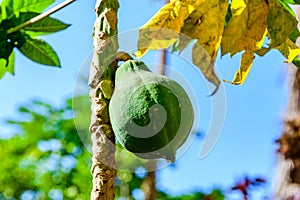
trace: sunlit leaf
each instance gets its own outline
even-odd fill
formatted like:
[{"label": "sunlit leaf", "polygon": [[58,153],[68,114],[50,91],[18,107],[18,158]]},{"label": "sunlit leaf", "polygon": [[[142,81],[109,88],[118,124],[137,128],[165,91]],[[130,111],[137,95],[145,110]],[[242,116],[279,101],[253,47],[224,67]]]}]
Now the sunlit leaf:
[{"label": "sunlit leaf", "polygon": [[[211,82],[218,88],[220,83],[220,82],[214,71],[214,63],[220,44],[224,28],[226,13],[228,9],[228,1],[224,0],[207,0],[201,4],[197,7],[195,9],[184,22],[184,26],[182,27],[181,32],[192,39],[197,39],[197,43],[193,49],[193,62],[196,66],[200,68],[205,77]],[[178,49],[182,50],[185,48],[189,41],[181,37],[179,40]],[[198,45],[200,47],[195,47]]]},{"label": "sunlit leaf", "polygon": [[300,68],[300,61],[299,56],[296,56],[292,62],[296,67]]},{"label": "sunlit leaf", "polygon": [[243,12],[246,7],[246,2],[243,0],[233,0],[231,4],[231,11],[233,16],[238,15],[239,15]]},{"label": "sunlit leaf", "polygon": [[[265,0],[253,0],[247,2],[247,6],[240,15],[235,15],[229,20],[228,24],[225,29],[222,40],[222,44],[221,50],[223,56],[228,53],[232,56],[239,52],[245,50],[249,50],[254,51],[258,49],[257,44],[259,42],[264,38],[266,30],[267,24],[268,10],[268,6]],[[232,0],[233,3],[240,0]]]},{"label": "sunlit leaf", "polygon": [[[248,74],[250,70],[255,57],[253,52],[261,50],[264,40],[267,33],[266,28],[267,30],[268,5],[265,0],[253,0],[249,1],[245,4],[241,3],[244,1],[234,0],[232,2],[232,6],[235,5],[236,9],[232,12],[234,13],[232,17],[229,21],[225,29],[222,40],[221,45],[221,52],[223,56],[228,53],[232,56],[239,52],[245,51],[242,56],[240,65],[239,69],[236,73],[232,82],[234,84],[243,84],[246,79]],[[264,55],[267,51],[263,52],[258,52]]]},{"label": "sunlit leaf", "polygon": [[[295,30],[285,42],[277,46],[273,47],[274,49],[278,49],[282,54],[282,55],[286,57],[288,59],[284,62],[290,62],[294,63],[297,67],[300,67],[300,60],[298,57],[298,56],[300,53],[300,48],[295,44],[296,40],[299,36],[299,29]],[[268,47],[270,48],[262,48],[254,52],[258,55],[261,56],[263,56],[271,50],[273,48]]]},{"label": "sunlit leaf", "polygon": [[53,0],[3,0],[1,6],[2,13],[2,17],[3,19],[12,17],[13,14],[16,14],[18,17],[19,12],[28,12],[28,11],[32,12],[36,12],[40,13],[41,12],[55,1]]},{"label": "sunlit leaf", "polygon": [[60,64],[59,59],[57,55],[50,45],[43,41],[39,39],[30,38],[28,35],[25,42],[19,49],[25,56],[34,61],[41,64],[53,66],[60,66]]},{"label": "sunlit leaf", "polygon": [[[149,50],[155,50],[160,49],[167,48],[175,42],[178,36],[175,32],[180,32],[185,20],[193,10],[195,8],[190,4],[194,1],[188,0],[182,1],[172,1],[159,10],[147,23],[140,28],[139,38],[138,45],[138,51],[136,54],[137,57],[141,57]],[[172,30],[174,31],[168,31],[168,29]],[[196,2],[202,2],[201,1]]]},{"label": "sunlit leaf", "polygon": [[[213,60],[216,58],[216,54],[218,49],[219,49],[220,43],[224,28],[225,18],[228,6],[228,1],[224,0],[207,0],[197,7],[194,12],[189,15],[189,16],[185,21],[181,31],[183,34],[188,36],[193,39],[198,39],[198,44],[202,46],[206,50]],[[182,45],[183,49],[186,46]]]},{"label": "sunlit leaf", "polygon": [[[31,25],[24,28],[25,31],[36,32],[33,34],[37,35],[53,33],[59,31],[66,29],[69,25],[64,23],[59,20],[49,17],[47,17]],[[18,24],[21,24],[40,14],[38,13],[28,12],[24,13],[22,12],[17,20]]]},{"label": "sunlit leaf", "polygon": [[281,4],[291,15],[295,17],[295,14],[293,10],[290,6],[289,4],[291,3],[288,3],[288,0],[277,0],[280,4],[281,2]]},{"label": "sunlit leaf", "polygon": [[14,52],[12,52],[9,57],[7,62],[5,59],[0,59],[0,79],[7,73],[9,73],[13,75],[14,75]]},{"label": "sunlit leaf", "polygon": [[283,1],[290,4],[300,4],[300,0],[281,0]]},{"label": "sunlit leaf", "polygon": [[[243,84],[248,76],[249,73],[252,66],[253,62],[255,58],[254,54],[254,51],[250,49],[251,50],[247,49],[242,55],[240,66],[238,70],[236,72],[232,82],[230,83],[234,84],[239,85]],[[264,40],[265,35],[266,37],[267,31],[265,31],[263,38],[259,41],[256,42],[256,48],[257,48],[262,51],[261,54],[266,54],[269,50],[266,48],[262,48],[262,47]],[[264,53],[263,50],[263,49],[266,49]],[[255,51],[256,54],[258,52],[256,51]]]},{"label": "sunlit leaf", "polygon": [[292,62],[295,58],[297,56],[300,54],[300,48],[293,43],[290,39],[287,39],[286,42],[277,47],[276,48],[288,59],[284,62]]},{"label": "sunlit leaf", "polygon": [[253,63],[255,56],[254,57],[254,52],[248,51],[247,51],[242,55],[240,67],[236,72],[232,82],[230,83],[240,85],[244,83],[248,75]]}]

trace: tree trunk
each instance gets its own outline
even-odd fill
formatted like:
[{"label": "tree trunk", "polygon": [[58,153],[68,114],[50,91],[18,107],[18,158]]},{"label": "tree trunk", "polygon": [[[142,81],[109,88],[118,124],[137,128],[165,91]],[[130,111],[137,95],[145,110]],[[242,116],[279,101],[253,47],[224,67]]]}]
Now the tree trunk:
[{"label": "tree trunk", "polygon": [[[294,66],[289,66],[288,70],[289,74],[289,95],[287,107],[285,116],[283,124],[283,132],[281,136],[277,142],[279,144],[277,160],[277,166],[275,186],[275,197],[280,199],[289,200],[300,200],[300,71]],[[299,10],[298,7],[295,11],[297,17],[299,22]],[[298,47],[300,42],[297,42]]]},{"label": "tree trunk", "polygon": [[290,66],[289,70],[290,72],[290,93],[284,122],[283,127],[283,134],[277,142],[279,142],[277,171],[276,174],[275,196],[280,199],[300,199],[300,197],[296,198],[296,196],[300,194],[300,167],[299,163],[300,155],[300,72],[295,66]]},{"label": "tree trunk", "polygon": [[156,171],[152,171],[148,172],[146,177],[143,180],[143,182],[141,187],[143,191],[145,196],[145,200],[155,200],[156,198]]},{"label": "tree trunk", "polygon": [[117,65],[115,58],[116,52],[118,48],[118,42],[116,38],[110,36],[117,35],[117,12],[119,5],[117,0],[97,0],[95,8],[96,18],[94,25],[93,42],[94,49],[92,62],[90,66],[90,75],[89,80],[90,92],[91,108],[92,112],[90,128],[92,144],[92,166],[91,171],[93,179],[93,185],[91,195],[92,200],[114,200],[114,187],[115,165],[115,137],[110,124],[108,108],[109,103],[114,86],[114,78]]}]

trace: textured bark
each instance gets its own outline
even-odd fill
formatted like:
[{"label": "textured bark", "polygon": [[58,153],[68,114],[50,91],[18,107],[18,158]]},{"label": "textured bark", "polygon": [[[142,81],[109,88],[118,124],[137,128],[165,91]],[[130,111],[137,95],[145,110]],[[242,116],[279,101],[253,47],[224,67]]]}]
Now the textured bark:
[{"label": "textured bark", "polygon": [[290,74],[290,93],[288,101],[288,105],[283,126],[283,133],[278,142],[279,144],[277,166],[275,190],[275,196],[280,199],[300,199],[295,197],[300,194],[300,180],[299,173],[300,167],[299,163],[300,155],[300,106],[300,72],[295,66],[290,66],[289,70]]},{"label": "textured bark", "polygon": [[145,196],[145,200],[155,200],[156,198],[156,171],[150,171],[152,172],[148,172],[147,176],[144,179],[141,187],[143,191]]},{"label": "textured bark", "polygon": [[90,128],[92,144],[92,166],[91,171],[93,179],[93,186],[91,194],[91,200],[114,200],[114,187],[115,165],[115,137],[110,124],[108,108],[109,103],[114,86],[114,80],[115,70],[117,66],[115,59],[116,52],[118,48],[118,43],[116,38],[110,37],[117,34],[117,18],[118,0],[97,0],[95,8],[96,16],[94,27],[94,45],[93,59],[90,68],[90,75],[89,80],[90,92],[91,108],[92,112]]},{"label": "textured bark", "polygon": [[[289,78],[289,96],[283,124],[283,131],[281,136],[277,141],[279,145],[277,160],[277,167],[275,183],[275,199],[292,200],[300,200],[300,73],[299,69],[294,66],[288,66]],[[296,16],[299,22],[299,8],[295,9]],[[297,42],[298,47],[300,42]]]}]

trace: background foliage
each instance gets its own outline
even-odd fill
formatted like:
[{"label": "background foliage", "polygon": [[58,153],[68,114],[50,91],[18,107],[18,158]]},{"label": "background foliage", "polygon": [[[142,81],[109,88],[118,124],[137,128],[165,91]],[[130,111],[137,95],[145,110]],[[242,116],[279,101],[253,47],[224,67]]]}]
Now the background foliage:
[{"label": "background foliage", "polygon": [[1,10],[0,15],[0,78],[2,78],[6,72],[14,74],[14,48],[17,48],[23,55],[36,62],[41,64],[59,67],[60,63],[59,59],[56,53],[50,45],[44,41],[36,37],[52,33],[66,29],[69,25],[62,22],[49,16],[33,23],[27,23],[32,19],[37,16],[50,5],[55,1],[53,0],[24,0],[20,1],[12,0],[3,0],[0,6]]},{"label": "background foliage", "polygon": [[[91,187],[91,176],[89,171],[91,163],[91,154],[84,146],[78,134],[74,122],[73,114],[77,112],[72,109],[72,101],[68,100],[63,107],[58,108],[41,101],[33,101],[19,108],[19,113],[22,120],[7,120],[8,125],[16,131],[12,137],[0,140],[0,150],[1,154],[0,171],[5,173],[0,173],[0,199],[79,199],[89,199]],[[116,199],[123,197],[130,199],[136,199],[136,193],[141,190],[142,181],[148,173],[130,173],[118,170],[116,180]],[[158,191],[157,198],[174,200],[181,199],[224,199],[222,191],[217,189],[207,193],[196,191],[193,193],[175,197],[170,195],[163,191]],[[76,115],[76,117],[88,117],[88,112],[86,116],[80,115]],[[77,129],[86,124],[77,124]],[[89,99],[87,98],[79,97],[84,101]],[[86,128],[86,134],[90,134]],[[90,106],[87,103],[82,105]]]}]

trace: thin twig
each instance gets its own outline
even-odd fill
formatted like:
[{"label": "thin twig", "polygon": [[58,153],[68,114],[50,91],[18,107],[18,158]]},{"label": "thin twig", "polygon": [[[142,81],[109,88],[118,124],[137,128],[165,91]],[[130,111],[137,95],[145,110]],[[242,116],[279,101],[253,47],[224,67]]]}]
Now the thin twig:
[{"label": "thin twig", "polygon": [[63,8],[77,0],[67,0],[63,2],[49,10],[33,18],[28,21],[21,24],[15,27],[8,30],[7,33],[8,34],[10,34],[16,32],[37,22],[47,17]]}]

